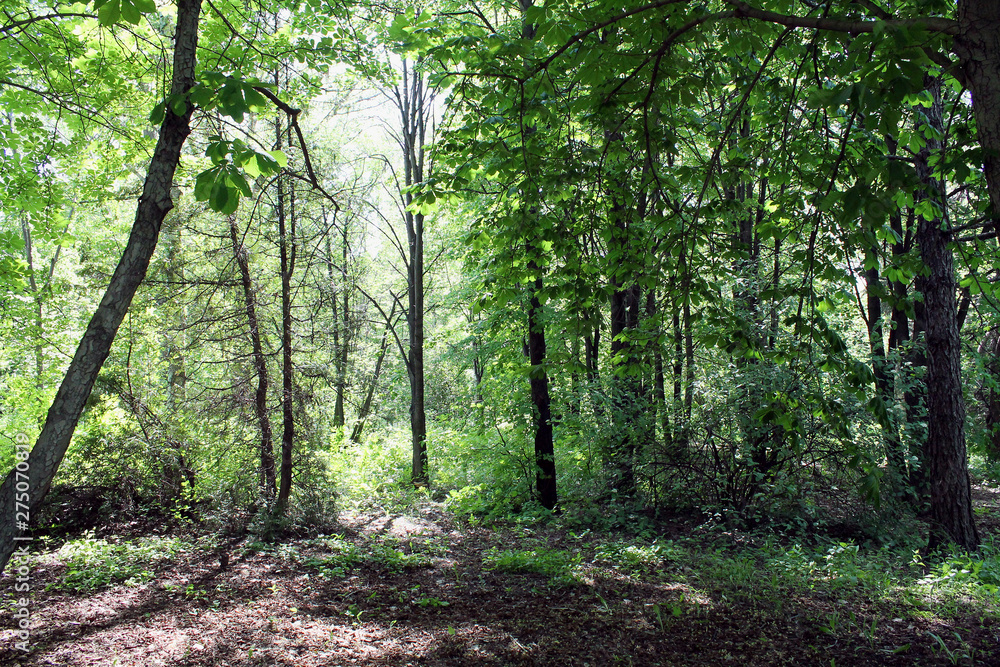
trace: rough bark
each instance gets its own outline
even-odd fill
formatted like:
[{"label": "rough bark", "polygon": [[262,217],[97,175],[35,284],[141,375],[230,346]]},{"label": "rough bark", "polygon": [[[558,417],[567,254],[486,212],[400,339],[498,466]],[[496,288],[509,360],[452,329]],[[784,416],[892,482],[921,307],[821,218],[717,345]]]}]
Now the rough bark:
[{"label": "rough bark", "polygon": [[[961,344],[957,322],[956,282],[952,250],[949,245],[951,234],[940,215],[923,215],[918,221],[916,237],[925,270],[916,283],[923,295],[927,366],[926,374],[928,429],[924,452],[930,495],[931,547],[949,539],[961,546],[971,549],[978,547],[979,538],[973,517],[964,428],[965,412],[961,375]],[[926,146],[916,157],[916,172],[921,185],[920,200],[932,199],[941,211],[944,206],[945,184],[935,179],[929,161],[930,156],[942,148],[939,140],[929,139]],[[925,111],[926,122],[939,131],[943,130],[943,105],[940,94],[941,79],[928,79],[928,89],[933,92],[934,104]]]},{"label": "rough bark", "polygon": [[[168,105],[146,177],[129,240],[103,297],[83,336],[50,408],[40,434],[26,461],[28,492],[27,506],[34,511],[47,493],[69,445],[73,433],[102,366],[138,287],[144,278],[165,216],[173,206],[170,192],[182,147],[190,131],[191,105],[179,116]],[[171,94],[184,95],[193,87],[201,1],[197,0],[178,0]],[[9,473],[0,488],[0,571],[6,565],[26,527],[21,520],[17,484],[25,480],[16,469]]]},{"label": "rough bark", "polygon": [[961,66],[972,94],[973,111],[977,122],[978,142],[983,149],[984,171],[994,220],[1000,217],[1000,4],[994,0],[962,0],[958,6],[959,32],[955,39],[953,49],[960,59]]},{"label": "rough bark", "polygon": [[244,300],[244,304],[252,350],[252,361],[257,380],[257,386],[255,392],[254,409],[261,435],[260,448],[260,484],[263,495],[268,498],[273,498],[276,491],[276,475],[273,442],[273,433],[267,406],[269,379],[256,309],[256,298],[250,273],[248,252],[240,241],[236,220],[234,215],[228,222],[234,257],[240,272]]}]

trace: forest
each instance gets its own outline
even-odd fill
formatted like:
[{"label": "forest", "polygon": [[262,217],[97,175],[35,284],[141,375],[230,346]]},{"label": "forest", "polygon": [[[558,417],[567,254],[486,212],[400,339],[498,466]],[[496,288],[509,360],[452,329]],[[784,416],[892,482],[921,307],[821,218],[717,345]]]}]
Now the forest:
[{"label": "forest", "polygon": [[1000,664],[1000,123],[1000,4],[993,0],[450,0],[0,0],[0,590],[0,663],[14,665],[945,665]]}]

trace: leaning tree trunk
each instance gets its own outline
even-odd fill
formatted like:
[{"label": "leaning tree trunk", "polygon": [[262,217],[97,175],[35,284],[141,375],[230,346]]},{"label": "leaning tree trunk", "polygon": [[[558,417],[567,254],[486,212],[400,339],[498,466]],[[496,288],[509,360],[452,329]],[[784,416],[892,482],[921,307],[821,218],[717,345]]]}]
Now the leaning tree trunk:
[{"label": "leaning tree trunk", "polygon": [[[11,471],[0,487],[0,571],[6,565],[27,525],[22,519],[25,509],[35,510],[46,495],[69,445],[73,433],[103,364],[109,353],[117,331],[127,312],[134,294],[145,276],[164,218],[173,205],[170,192],[183,145],[190,131],[191,104],[179,115],[174,113],[172,105],[168,105],[138,204],[134,224],[125,250],[105,293],[86,330],[53,401],[40,434],[26,461],[27,472]],[[201,0],[178,0],[171,95],[184,96],[194,84],[195,67]],[[18,483],[28,483],[26,503],[21,498]]]},{"label": "leaning tree trunk", "polygon": [[239,241],[235,215],[231,216],[229,223],[230,236],[235,260],[239,268],[244,297],[244,303],[252,349],[252,360],[257,379],[255,394],[254,408],[260,430],[261,438],[259,451],[261,468],[260,484],[263,495],[269,499],[274,497],[276,490],[276,474],[273,444],[273,432],[267,407],[269,378],[262,342],[256,308],[256,301],[249,266],[248,250]]}]

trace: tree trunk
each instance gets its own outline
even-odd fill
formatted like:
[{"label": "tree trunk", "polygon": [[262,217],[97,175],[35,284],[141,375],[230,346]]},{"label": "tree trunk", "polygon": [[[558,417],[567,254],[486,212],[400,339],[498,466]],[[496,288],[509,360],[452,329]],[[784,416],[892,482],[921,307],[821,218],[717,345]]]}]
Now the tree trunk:
[{"label": "tree trunk", "polygon": [[[174,332],[163,330],[162,358],[166,363],[166,407],[167,424],[176,423],[172,416],[177,414],[186,397],[186,378],[184,345],[177,342],[187,327],[184,303],[165,294],[156,302],[166,320],[176,320]],[[186,456],[188,447],[184,433],[169,428],[163,435],[167,448],[164,453],[166,459],[163,471],[164,483],[160,491],[179,501],[184,491],[184,482],[188,484],[189,493],[194,488],[195,472],[189,465]],[[182,286],[184,282],[184,273],[180,258],[181,248],[181,230],[175,215],[167,215],[161,227],[161,236],[165,249],[164,275],[168,285]]]},{"label": "tree trunk", "polygon": [[252,350],[252,359],[257,379],[254,407],[261,435],[260,448],[260,485],[262,493],[266,498],[273,498],[276,491],[276,476],[273,446],[273,433],[267,406],[269,378],[261,338],[256,309],[256,298],[253,288],[249,266],[248,250],[240,243],[239,234],[235,216],[229,218],[229,228],[234,257],[240,272],[245,307]]},{"label": "tree trunk", "polygon": [[[890,281],[889,286],[893,296],[892,325],[888,338],[888,350],[898,365],[903,360],[907,365],[898,369],[896,381],[903,384],[903,402],[905,430],[900,439],[900,446],[904,456],[908,453],[917,461],[915,467],[907,463],[910,504],[919,509],[929,494],[926,488],[926,467],[923,461],[923,445],[926,440],[926,422],[921,413],[925,386],[913,379],[918,370],[926,368],[926,357],[923,340],[919,335],[923,330],[923,303],[914,303],[914,321],[911,325],[907,312],[907,304],[910,297],[907,285],[900,281]],[[894,261],[901,262],[912,246],[910,215],[905,230],[901,212],[894,212],[890,217],[890,225],[896,236],[891,250]],[[896,155],[896,141],[888,136],[886,142],[892,155]]]},{"label": "tree trunk", "polygon": [[[891,405],[894,395],[892,380],[888,367],[885,348],[882,303],[882,284],[877,265],[865,270],[866,297],[867,305],[866,322],[868,333],[872,370],[874,375],[877,394],[887,408]],[[897,483],[907,479],[906,457],[894,424],[890,419],[883,424],[883,444],[889,465]],[[877,248],[871,250],[873,257],[878,257]]]},{"label": "tree trunk", "polygon": [[[530,300],[527,314],[529,359],[531,366],[529,373],[530,394],[536,418],[534,444],[534,453],[536,473],[536,489],[541,506],[551,510],[555,509],[558,501],[556,475],[554,456],[554,444],[548,374],[545,365],[547,352],[542,314],[542,307],[539,297],[543,283],[537,263],[533,258],[529,260],[529,269],[539,272],[530,291]],[[536,250],[529,242],[526,248],[528,257],[533,257]]]},{"label": "tree trunk", "polygon": [[348,258],[348,235],[347,220],[342,225],[342,239],[340,272],[341,282],[339,296],[342,300],[342,305],[338,303],[338,292],[335,287],[333,258],[329,235],[325,236],[328,278],[332,295],[331,300],[333,323],[334,356],[336,368],[336,388],[333,426],[339,429],[345,425],[346,421],[344,408],[347,380],[347,367],[349,358],[350,330],[350,307],[347,264]]},{"label": "tree trunk", "polygon": [[[923,295],[927,364],[925,382],[927,389],[927,438],[924,449],[930,493],[931,548],[949,539],[961,546],[974,550],[980,543],[972,512],[964,428],[965,412],[961,375],[961,344],[957,322],[956,284],[953,255],[949,245],[951,234],[938,214],[919,216],[916,236],[925,270],[916,283]],[[938,212],[945,210],[945,184],[934,177],[929,161],[931,154],[942,150],[940,139],[929,139],[916,158],[916,171],[921,184],[920,200],[932,200]],[[933,92],[934,104],[923,112],[929,123],[939,132],[943,131],[943,106],[940,93],[941,80],[928,78],[928,89]]]},{"label": "tree trunk", "polygon": [[389,345],[389,334],[392,327],[391,323],[395,313],[395,303],[394,303],[384,330],[374,371],[363,403],[361,407],[350,437],[351,442],[358,444],[371,408],[383,364]]},{"label": "tree trunk", "polygon": [[[614,271],[611,276],[611,284],[614,289],[610,298],[610,325],[612,364],[615,371],[612,377],[612,400],[616,410],[614,417],[620,427],[608,452],[608,464],[612,487],[622,500],[635,498],[636,492],[635,466],[644,408],[640,392],[639,376],[636,372],[638,361],[633,340],[629,339],[638,324],[639,286],[633,283],[626,285],[619,274]],[[624,258],[627,244],[627,231],[624,222],[619,219],[616,231],[616,240]]]},{"label": "tree trunk", "polygon": [[22,220],[22,237],[24,244],[24,255],[27,266],[27,273],[34,304],[35,330],[31,332],[31,336],[34,340],[35,372],[35,389],[40,392],[44,389],[44,312],[42,291],[37,282],[34,262],[33,241],[30,225],[27,220]]},{"label": "tree trunk", "polygon": [[[295,268],[296,254],[296,238],[294,202],[294,188],[290,180],[286,182],[284,175],[279,175],[277,182],[277,213],[279,232],[279,247],[281,282],[282,332],[282,413],[283,423],[281,453],[280,476],[277,504],[279,508],[285,507],[290,496],[292,483],[293,451],[295,436],[294,409],[294,374],[292,341],[291,282]],[[278,121],[277,131],[277,147],[280,151],[282,146],[280,121]],[[289,209],[286,216],[286,183],[289,189],[288,196]]]},{"label": "tree trunk", "polygon": [[428,457],[426,441],[426,429],[424,361],[423,236],[424,215],[407,213],[407,229],[409,238],[410,262],[408,311],[409,337],[408,365],[411,394],[411,406],[412,482],[418,486],[426,486],[428,482]]},{"label": "tree trunk", "polygon": [[994,0],[960,0],[958,8],[959,33],[954,42],[953,50],[959,56],[972,96],[973,111],[977,122],[978,141],[983,150],[984,167],[993,220],[1000,218],[1000,4]]},{"label": "tree trunk", "polygon": [[[661,436],[660,441],[666,444],[667,453],[672,453],[673,444],[671,434],[670,412],[668,408],[666,397],[666,388],[663,353],[663,345],[659,335],[654,339],[653,360],[653,391],[658,419],[658,424],[661,430]],[[647,295],[647,316],[654,321],[658,314],[658,306],[655,291],[651,289]],[[662,324],[658,325],[659,333],[663,331]]]},{"label": "tree trunk", "polygon": [[984,357],[984,364],[987,376],[984,381],[984,386],[979,395],[985,406],[986,455],[991,462],[1000,461],[1000,392],[996,386],[1000,379],[1000,330],[992,329],[986,333],[980,344],[978,352]]},{"label": "tree trunk", "polygon": [[[26,461],[27,471],[12,470],[0,487],[0,571],[6,565],[27,525],[26,514],[35,510],[46,494],[70,443],[72,435],[99,373],[136,291],[145,276],[164,218],[173,205],[170,192],[181,149],[190,131],[191,104],[181,116],[173,113],[172,105],[168,105],[140,197],[132,230],[125,250],[99,306],[91,319],[50,408],[40,434]],[[182,96],[193,87],[201,0],[178,0],[171,94]],[[28,496],[24,501],[17,486],[26,482]]]},{"label": "tree trunk", "polygon": [[396,107],[401,116],[402,126],[400,145],[403,157],[405,191],[400,193],[404,209],[404,220],[407,236],[407,276],[408,306],[406,315],[409,332],[409,342],[406,362],[410,387],[411,446],[412,450],[411,479],[415,486],[425,486],[429,483],[425,402],[424,354],[425,327],[424,316],[424,215],[410,210],[414,197],[409,188],[425,181],[425,147],[429,108],[434,96],[426,90],[423,73],[411,69],[408,62],[404,60],[402,70],[402,84],[394,89]]}]

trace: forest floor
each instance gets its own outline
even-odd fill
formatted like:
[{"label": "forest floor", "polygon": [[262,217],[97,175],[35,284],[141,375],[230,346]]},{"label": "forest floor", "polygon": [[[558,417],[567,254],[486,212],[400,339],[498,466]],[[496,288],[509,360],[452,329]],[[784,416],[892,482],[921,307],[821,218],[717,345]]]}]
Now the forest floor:
[{"label": "forest floor", "polygon": [[[557,523],[476,527],[456,520],[442,505],[426,500],[401,512],[370,511],[341,514],[340,524],[326,534],[268,545],[246,541],[208,546],[188,536],[134,538],[138,551],[113,551],[108,543],[89,541],[90,547],[41,553],[27,560],[29,593],[14,593],[15,572],[0,577],[4,606],[0,620],[0,665],[243,666],[573,665],[907,665],[1000,664],[1000,600],[995,589],[962,572],[960,561],[925,567],[834,541],[811,547],[703,527],[682,519],[658,525],[656,539],[567,529]],[[997,533],[1000,490],[977,488],[977,513],[985,533]],[[13,600],[26,595],[31,617],[28,653],[17,650]],[[169,556],[129,570],[124,563],[170,544]]]}]

